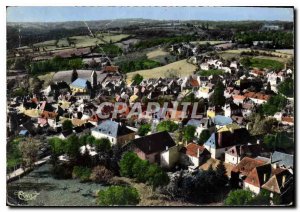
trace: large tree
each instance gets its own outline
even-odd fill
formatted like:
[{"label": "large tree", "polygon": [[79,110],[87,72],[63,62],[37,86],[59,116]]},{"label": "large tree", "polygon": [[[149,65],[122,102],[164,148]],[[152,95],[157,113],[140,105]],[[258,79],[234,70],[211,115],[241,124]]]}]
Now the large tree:
[{"label": "large tree", "polygon": [[227,198],[225,200],[225,205],[234,206],[238,206],[249,205],[252,200],[252,195],[253,195],[249,190],[245,190],[240,189],[236,190],[233,190],[229,193]]},{"label": "large tree", "polygon": [[21,153],[24,164],[26,166],[32,167],[34,164],[38,159],[38,152],[41,146],[41,142],[35,139],[29,138],[19,143],[19,150]]},{"label": "large tree", "polygon": [[211,100],[213,105],[216,106],[224,106],[225,102],[225,98],[224,93],[225,87],[221,81],[218,81],[215,86],[213,96],[212,94]]}]

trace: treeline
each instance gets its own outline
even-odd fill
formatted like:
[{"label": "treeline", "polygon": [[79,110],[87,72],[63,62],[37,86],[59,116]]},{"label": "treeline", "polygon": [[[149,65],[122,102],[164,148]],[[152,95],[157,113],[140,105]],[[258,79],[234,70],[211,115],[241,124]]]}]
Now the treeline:
[{"label": "treeline", "polygon": [[[29,45],[29,46],[35,43],[42,42],[49,40],[56,40],[61,39],[67,37],[84,35],[88,35],[89,33],[86,27],[79,27],[77,28],[70,29],[62,28],[52,29],[48,30],[35,28],[21,28],[21,45],[24,46]],[[11,49],[19,47],[19,32],[17,27],[7,26],[7,49]]]},{"label": "treeline", "polygon": [[32,73],[33,75],[38,74],[54,71],[65,70],[77,69],[84,68],[84,66],[83,62],[81,58],[65,59],[64,59],[60,57],[54,57],[53,59],[44,61],[34,62],[28,67],[31,75]]},{"label": "treeline", "polygon": [[272,44],[269,45],[268,48],[293,48],[294,42],[294,37],[292,32],[276,31],[263,31],[259,32],[249,31],[251,32],[236,33],[233,40],[240,44],[244,44],[253,45],[253,41],[272,41]]},{"label": "treeline", "polygon": [[194,36],[190,35],[185,35],[187,36],[180,36],[170,37],[158,38],[146,40],[144,40],[136,44],[134,47],[138,49],[143,49],[152,47],[157,46],[163,44],[173,44],[183,42],[188,42],[198,39]]}]

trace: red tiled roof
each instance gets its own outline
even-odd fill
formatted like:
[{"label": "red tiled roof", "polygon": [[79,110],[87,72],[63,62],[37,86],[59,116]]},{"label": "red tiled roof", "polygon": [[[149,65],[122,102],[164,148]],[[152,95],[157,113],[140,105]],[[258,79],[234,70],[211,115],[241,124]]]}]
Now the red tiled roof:
[{"label": "red tiled roof", "polygon": [[48,119],[52,119],[56,118],[56,117],[58,114],[54,112],[43,111],[40,116],[42,118]]},{"label": "red tiled roof", "polygon": [[193,157],[197,157],[198,151],[198,149],[200,154],[204,151],[205,147],[203,146],[198,145],[194,143],[190,143],[186,146],[186,150],[185,154],[186,154]]},{"label": "red tiled roof", "polygon": [[294,122],[294,118],[292,117],[282,117],[282,121],[292,123]]},{"label": "red tiled roof", "polygon": [[260,160],[254,159],[248,157],[244,157],[237,166],[236,166],[231,170],[234,172],[240,172],[244,175],[246,176],[256,167],[264,164],[265,162]]},{"label": "red tiled roof", "polygon": [[196,80],[198,79],[191,78],[190,81],[191,86],[194,87],[199,87],[200,85],[198,81]]},{"label": "red tiled roof", "polygon": [[104,69],[104,71],[109,72],[117,72],[118,70],[118,66],[105,66]]}]

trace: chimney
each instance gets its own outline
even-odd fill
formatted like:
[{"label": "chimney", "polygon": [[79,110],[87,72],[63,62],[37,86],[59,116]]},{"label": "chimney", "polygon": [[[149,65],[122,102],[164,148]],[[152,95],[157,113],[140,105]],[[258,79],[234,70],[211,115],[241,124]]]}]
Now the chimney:
[{"label": "chimney", "polygon": [[201,157],[200,156],[200,151],[198,147],[197,149],[197,158]]},{"label": "chimney", "polygon": [[284,174],[282,177],[282,187],[286,186],[285,185],[286,180],[286,176]]},{"label": "chimney", "polygon": [[267,174],[265,173],[264,172],[264,177],[263,182],[265,183],[267,178]]},{"label": "chimney", "polygon": [[166,145],[166,152],[169,148],[168,145],[167,147]]}]

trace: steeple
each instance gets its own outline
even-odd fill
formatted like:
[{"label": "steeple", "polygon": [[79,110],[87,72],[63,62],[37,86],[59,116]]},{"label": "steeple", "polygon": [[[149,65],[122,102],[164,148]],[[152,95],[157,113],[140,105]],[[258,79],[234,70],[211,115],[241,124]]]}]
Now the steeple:
[{"label": "steeple", "polygon": [[97,74],[94,70],[91,75],[91,84],[92,88],[95,88],[97,85]]}]

